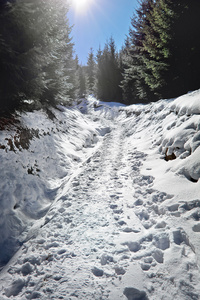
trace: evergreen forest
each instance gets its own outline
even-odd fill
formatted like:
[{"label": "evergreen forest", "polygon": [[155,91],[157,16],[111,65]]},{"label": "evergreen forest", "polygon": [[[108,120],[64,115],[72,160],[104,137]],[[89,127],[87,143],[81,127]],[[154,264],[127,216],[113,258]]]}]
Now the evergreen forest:
[{"label": "evergreen forest", "polygon": [[79,65],[79,59],[75,54],[71,29],[67,16],[69,8],[67,1],[59,0],[1,0],[0,5],[0,115],[9,114],[16,110],[47,108],[62,103],[69,106],[75,100],[93,93],[99,99],[105,101],[118,101],[126,104],[145,103],[163,98],[171,98],[199,88],[200,52],[200,40],[199,36],[200,20],[200,0],[139,0],[139,5],[130,22],[130,29],[123,46],[118,52],[116,49],[115,42],[112,37],[95,54],[92,48],[88,54],[87,66]]}]

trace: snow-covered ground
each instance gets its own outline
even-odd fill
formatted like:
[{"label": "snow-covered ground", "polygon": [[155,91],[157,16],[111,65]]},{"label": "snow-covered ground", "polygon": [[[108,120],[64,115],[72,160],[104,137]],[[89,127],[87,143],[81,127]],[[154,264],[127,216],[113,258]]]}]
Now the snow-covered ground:
[{"label": "snow-covered ground", "polygon": [[91,97],[70,109],[62,107],[49,113],[50,119],[42,111],[23,114],[12,120],[13,125],[8,127],[1,123],[0,140],[1,177],[0,184],[0,260],[2,267],[0,274],[0,299],[59,299],[116,300],[120,299],[137,300],[185,300],[200,298],[200,277],[199,273],[200,243],[200,106],[200,89],[173,100],[163,100],[147,105],[134,105],[126,107],[115,103],[102,103]]}]

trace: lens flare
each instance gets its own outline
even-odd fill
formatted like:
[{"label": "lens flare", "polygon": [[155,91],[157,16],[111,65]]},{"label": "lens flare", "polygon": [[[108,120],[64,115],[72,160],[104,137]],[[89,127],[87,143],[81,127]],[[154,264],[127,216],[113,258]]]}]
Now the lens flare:
[{"label": "lens flare", "polygon": [[72,6],[75,10],[76,12],[80,13],[84,13],[89,7],[92,1],[93,0],[71,0]]}]

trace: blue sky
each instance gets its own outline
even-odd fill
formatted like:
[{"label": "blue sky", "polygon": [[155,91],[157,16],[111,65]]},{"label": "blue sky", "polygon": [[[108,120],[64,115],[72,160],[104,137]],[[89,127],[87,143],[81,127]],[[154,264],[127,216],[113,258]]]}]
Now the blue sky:
[{"label": "blue sky", "polygon": [[75,24],[72,31],[73,42],[75,43],[75,50],[78,55],[80,63],[85,64],[87,63],[87,57],[91,47],[94,49],[95,56],[98,49],[99,49],[99,45],[103,48],[106,41],[112,36],[114,38],[118,51],[124,43],[125,38],[128,33],[131,22],[131,18],[138,4],[138,0],[87,0],[88,4],[86,8],[82,8],[82,11],[77,12],[73,7],[70,9],[68,17],[71,25]]}]

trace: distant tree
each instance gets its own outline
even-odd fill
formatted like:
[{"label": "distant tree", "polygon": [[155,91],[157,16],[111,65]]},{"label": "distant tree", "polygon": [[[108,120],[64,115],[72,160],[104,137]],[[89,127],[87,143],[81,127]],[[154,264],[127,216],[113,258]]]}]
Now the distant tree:
[{"label": "distant tree", "polygon": [[121,76],[120,61],[118,53],[116,51],[115,43],[113,39],[114,38],[110,38],[109,42],[105,44],[103,51],[99,50],[97,54],[97,94],[98,98],[105,101],[121,101],[122,99],[122,91],[120,85],[121,80]]},{"label": "distant tree", "polygon": [[75,77],[75,98],[78,99],[85,97],[86,93],[86,66],[83,66],[79,64],[78,56],[76,54],[75,61],[75,70],[76,68]]},{"label": "distant tree", "polygon": [[88,56],[87,65],[87,69],[86,67],[87,73],[87,94],[94,94],[95,92],[95,80],[96,66],[95,59],[93,51],[93,49],[91,48]]},{"label": "distant tree", "polygon": [[97,62],[96,81],[96,94],[99,99],[102,99],[104,84],[103,71],[104,73],[103,66],[103,53],[100,47],[99,48],[97,52],[96,58]]},{"label": "distant tree", "polygon": [[86,67],[84,66],[79,66],[78,74],[79,78],[78,76],[79,83],[79,87],[78,92],[79,90],[78,97],[81,98],[82,98],[86,96],[86,75],[85,77],[86,69],[85,71]]},{"label": "distant tree", "polygon": [[112,101],[122,102],[122,90],[120,85],[121,79],[122,81],[121,70],[121,57],[119,53],[116,50],[115,42],[113,38],[111,37],[109,41],[109,43],[110,59],[109,64],[110,62],[110,97]]}]

